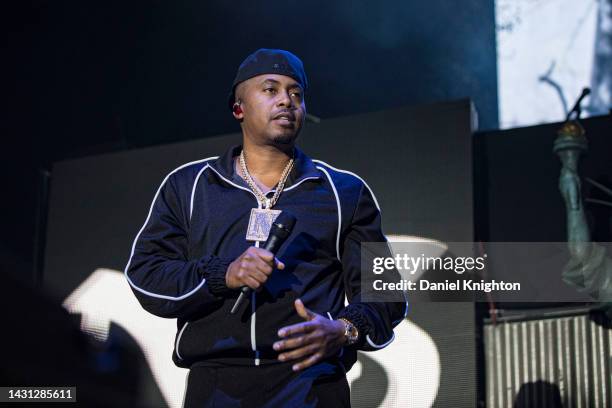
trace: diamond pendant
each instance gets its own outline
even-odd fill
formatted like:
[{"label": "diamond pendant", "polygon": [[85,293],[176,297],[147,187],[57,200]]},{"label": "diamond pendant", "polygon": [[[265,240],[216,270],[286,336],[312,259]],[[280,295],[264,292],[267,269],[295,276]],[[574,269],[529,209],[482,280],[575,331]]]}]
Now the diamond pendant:
[{"label": "diamond pendant", "polygon": [[272,224],[282,211],[269,209],[253,208],[250,215],[248,229],[247,228],[246,239],[248,241],[266,241],[268,237]]}]

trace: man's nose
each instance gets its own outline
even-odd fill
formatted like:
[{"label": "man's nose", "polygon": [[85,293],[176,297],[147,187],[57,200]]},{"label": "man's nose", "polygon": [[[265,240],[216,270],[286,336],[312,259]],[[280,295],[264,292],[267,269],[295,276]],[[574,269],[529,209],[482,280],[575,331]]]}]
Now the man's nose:
[{"label": "man's nose", "polygon": [[293,102],[290,96],[290,92],[280,92],[278,98],[277,104],[280,106],[286,107],[288,108],[292,106]]}]

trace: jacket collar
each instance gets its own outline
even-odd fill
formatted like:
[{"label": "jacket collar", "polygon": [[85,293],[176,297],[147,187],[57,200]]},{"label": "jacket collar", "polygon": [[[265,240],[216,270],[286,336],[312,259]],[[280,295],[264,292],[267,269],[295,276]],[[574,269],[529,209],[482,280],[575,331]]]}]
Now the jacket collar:
[{"label": "jacket collar", "polygon": [[[317,169],[312,161],[302,150],[294,146],[295,156],[294,165],[289,175],[285,184],[285,189],[293,185],[298,183],[307,178],[322,178],[321,172]],[[210,166],[224,177],[232,181],[241,185],[246,185],[245,181],[235,172],[234,163],[234,158],[238,156],[242,149],[242,145],[236,145],[227,150],[223,155],[210,163]]]}]

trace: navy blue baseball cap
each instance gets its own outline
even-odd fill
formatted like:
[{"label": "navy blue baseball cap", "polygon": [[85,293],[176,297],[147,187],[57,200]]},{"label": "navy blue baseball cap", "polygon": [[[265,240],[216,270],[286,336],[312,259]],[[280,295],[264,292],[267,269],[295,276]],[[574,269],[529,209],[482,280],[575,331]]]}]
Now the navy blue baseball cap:
[{"label": "navy blue baseball cap", "polygon": [[264,74],[276,74],[288,76],[297,81],[305,91],[308,84],[302,61],[295,55],[288,51],[277,49],[268,49],[262,48],[249,55],[242,63],[239,67],[228,98],[229,108],[231,110],[235,101],[235,89],[238,84],[253,77]]}]

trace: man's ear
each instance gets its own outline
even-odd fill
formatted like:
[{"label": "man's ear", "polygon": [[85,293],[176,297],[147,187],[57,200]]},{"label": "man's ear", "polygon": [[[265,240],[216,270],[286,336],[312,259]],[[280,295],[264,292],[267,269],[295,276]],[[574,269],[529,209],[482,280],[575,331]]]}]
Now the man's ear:
[{"label": "man's ear", "polygon": [[235,119],[239,120],[240,121],[244,118],[244,114],[242,110],[242,102],[239,100],[237,100],[232,107],[232,113]]}]

